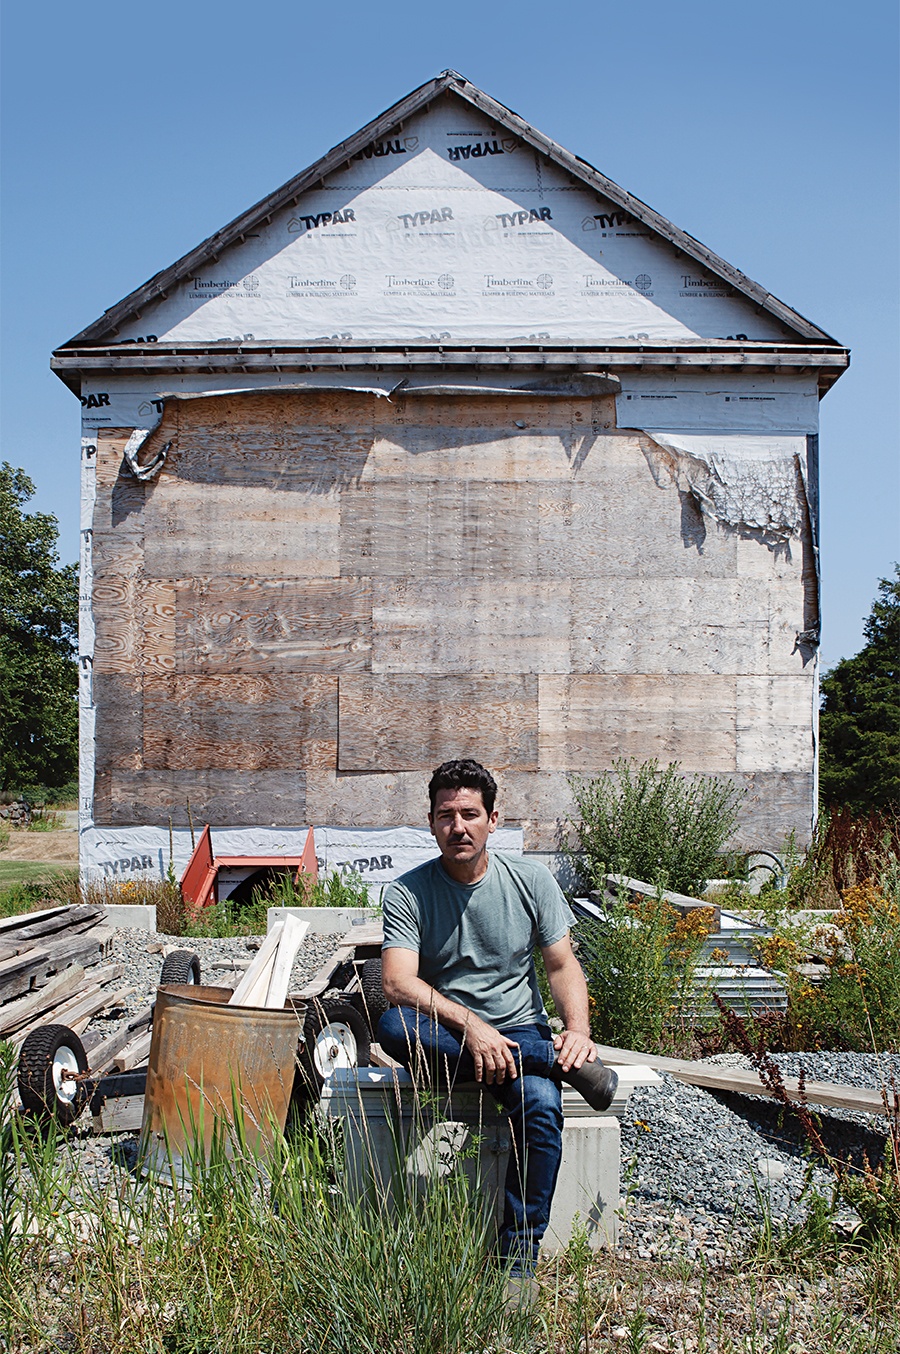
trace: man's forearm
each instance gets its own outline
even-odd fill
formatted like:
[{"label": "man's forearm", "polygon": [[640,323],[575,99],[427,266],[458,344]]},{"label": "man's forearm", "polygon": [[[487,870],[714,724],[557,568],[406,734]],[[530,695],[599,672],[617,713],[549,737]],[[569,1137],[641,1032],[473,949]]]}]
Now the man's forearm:
[{"label": "man's forearm", "polygon": [[588,992],[582,969],[576,958],[572,962],[553,972],[548,972],[548,981],[556,1010],[563,1023],[565,1029],[590,1036],[590,1026]]}]

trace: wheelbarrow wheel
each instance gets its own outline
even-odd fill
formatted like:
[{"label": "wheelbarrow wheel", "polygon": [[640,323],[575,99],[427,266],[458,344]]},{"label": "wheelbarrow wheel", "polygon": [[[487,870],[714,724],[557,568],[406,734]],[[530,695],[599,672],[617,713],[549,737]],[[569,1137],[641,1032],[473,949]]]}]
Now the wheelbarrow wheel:
[{"label": "wheelbarrow wheel", "polygon": [[352,1068],[369,1065],[371,1040],[366,1021],[357,1009],[346,1000],[327,999],[309,1004],[304,1022],[292,1095],[295,1114],[318,1101],[325,1083],[338,1068]]},{"label": "wheelbarrow wheel", "polygon": [[372,1038],[378,1040],[378,1024],[381,1017],[389,1008],[390,1004],[384,994],[382,984],[382,962],[380,958],[370,958],[363,962],[360,973],[360,981],[362,1005],[370,1027]]},{"label": "wheelbarrow wheel", "polygon": [[66,1025],[54,1024],[38,1028],[26,1037],[21,1047],[18,1068],[18,1089],[25,1110],[44,1118],[55,1118],[60,1125],[69,1127],[81,1114],[87,1099],[87,1089],[84,1082],[75,1078],[88,1070],[88,1060],[80,1037]]},{"label": "wheelbarrow wheel", "polygon": [[196,985],[201,984],[201,970],[199,957],[196,953],[188,950],[176,950],[166,956],[163,963],[159,981],[159,985],[177,985],[181,984]]}]

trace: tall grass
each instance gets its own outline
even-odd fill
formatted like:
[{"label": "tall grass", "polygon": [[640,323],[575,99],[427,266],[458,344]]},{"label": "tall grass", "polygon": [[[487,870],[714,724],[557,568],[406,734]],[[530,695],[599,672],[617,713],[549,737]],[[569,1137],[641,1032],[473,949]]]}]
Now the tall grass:
[{"label": "tall grass", "polygon": [[8,1118],[2,1159],[3,1217],[0,1223],[0,1327],[8,1349],[103,1354],[276,1354],[473,1354],[477,1351],[526,1351],[534,1348],[525,1315],[504,1309],[505,1272],[491,1260],[485,1212],[460,1173],[432,1174],[422,1189],[395,1192],[390,1210],[381,1198],[356,1198],[344,1186],[339,1143],[328,1132],[311,1130],[291,1144],[281,1136],[264,1156],[255,1156],[238,1137],[214,1147],[208,1159],[190,1152],[185,1182],[176,1186],[120,1168],[104,1184],[92,1179],[81,1155],[51,1132],[40,1136],[10,1112],[13,1060],[8,1053],[0,1065],[0,1109]]}]

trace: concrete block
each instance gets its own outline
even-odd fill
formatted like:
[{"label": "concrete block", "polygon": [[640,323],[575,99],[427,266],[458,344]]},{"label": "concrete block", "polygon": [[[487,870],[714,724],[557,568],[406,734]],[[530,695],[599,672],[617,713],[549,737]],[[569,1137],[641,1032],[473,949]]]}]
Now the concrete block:
[{"label": "concrete block", "polygon": [[342,935],[356,925],[360,925],[377,919],[380,915],[379,910],[374,908],[284,907],[272,907],[267,910],[267,933],[283,917],[292,916],[308,923],[310,933],[320,935]]},{"label": "concrete block", "polygon": [[111,926],[140,929],[150,932],[156,932],[157,926],[156,914],[157,910],[155,905],[142,904],[106,904],[104,909],[106,914],[105,919]]},{"label": "concrete block", "polygon": [[[408,1073],[394,1068],[337,1069],[323,1091],[322,1106],[326,1114],[343,1122],[347,1180],[354,1195],[372,1194],[388,1207],[398,1189],[418,1191],[426,1187],[428,1180],[457,1169],[481,1192],[498,1225],[503,1211],[503,1190],[510,1148],[509,1129],[492,1096],[473,1085],[460,1086],[450,1094],[422,1102]],[[598,1116],[575,1092],[564,1088],[563,1159],[544,1247],[550,1254],[566,1247],[577,1224],[586,1228],[591,1247],[616,1244],[620,1185],[620,1117],[633,1085],[659,1079],[647,1068],[629,1069],[610,1110]]]}]

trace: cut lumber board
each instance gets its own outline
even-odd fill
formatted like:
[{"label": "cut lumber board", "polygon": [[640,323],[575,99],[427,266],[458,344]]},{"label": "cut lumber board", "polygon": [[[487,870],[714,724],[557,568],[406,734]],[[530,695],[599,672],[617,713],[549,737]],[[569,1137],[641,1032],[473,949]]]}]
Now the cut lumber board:
[{"label": "cut lumber board", "polygon": [[276,954],[284,928],[284,919],[280,919],[266,936],[254,958],[234,991],[229,1004],[248,1006],[263,1006],[268,989],[269,981]]},{"label": "cut lumber board", "polygon": [[63,914],[68,910],[67,906],[58,906],[19,914],[0,920],[0,936],[5,937],[11,932],[15,931],[21,927],[33,924],[38,920]]},{"label": "cut lumber board", "polygon": [[310,980],[297,994],[301,999],[310,1000],[322,995],[329,987],[335,970],[344,963],[353,959],[355,951],[354,946],[342,944],[324,964],[323,963]]},{"label": "cut lumber board", "polygon": [[119,1029],[87,1050],[89,1066],[93,1075],[102,1075],[113,1066],[116,1057],[129,1045],[146,1032],[145,1027],[149,1024],[152,1017],[152,1007],[148,1007],[128,1024],[123,1024]]},{"label": "cut lumber board", "polygon": [[280,1009],[284,1007],[290,983],[290,978],[297,952],[309,929],[310,923],[289,915],[284,918],[282,934],[275,955],[264,1003],[267,1008]]},{"label": "cut lumber board", "polygon": [[361,945],[372,945],[381,946],[383,942],[383,924],[380,920],[370,922],[364,922],[354,926],[341,937],[340,946],[354,948]]},{"label": "cut lumber board", "polygon": [[140,1130],[142,1126],[145,1096],[141,1094],[132,1096],[105,1098],[97,1113],[92,1115],[92,1129],[95,1134],[100,1135],[118,1132],[127,1132]]},{"label": "cut lumber board", "polygon": [[19,955],[0,961],[0,1001],[6,1001],[28,992],[32,989],[34,979],[38,974],[43,975],[51,961],[49,955],[43,949],[34,949],[23,955]]},{"label": "cut lumber board", "polygon": [[23,953],[0,960],[0,1002],[4,1002],[45,984],[52,975],[74,964],[80,964],[84,967],[92,967],[102,959],[105,946],[114,933],[114,928],[95,926],[89,931],[71,936],[53,937],[36,943]]},{"label": "cut lumber board", "polygon": [[68,908],[65,913],[44,917],[30,924],[0,935],[0,949],[14,945],[24,948],[26,943],[39,939],[80,933],[101,922],[104,914],[102,909],[85,905]]},{"label": "cut lumber board", "polygon": [[112,997],[118,994],[118,990],[108,986],[122,976],[124,969],[121,964],[111,964],[104,967],[69,998],[17,1030],[10,1038],[14,1045],[19,1045],[34,1030],[46,1024],[64,1024],[75,1030],[75,1023],[85,1015],[90,1018],[109,1004]]},{"label": "cut lumber board", "polygon": [[[642,1064],[659,1071],[666,1071],[682,1082],[709,1089],[775,1098],[755,1072],[718,1066],[700,1061],[682,1060],[598,1045],[598,1053],[603,1062],[612,1066]],[[885,1114],[885,1108],[880,1092],[872,1089],[808,1080],[804,1088],[805,1099],[812,1104],[874,1114]],[[786,1091],[793,1100],[800,1100],[798,1078],[783,1076]]]},{"label": "cut lumber board", "polygon": [[152,1036],[152,1032],[148,1032],[139,1035],[123,1048],[112,1060],[112,1066],[118,1071],[122,1072],[131,1070],[144,1062],[149,1055]]},{"label": "cut lumber board", "polygon": [[4,1037],[42,1012],[46,1012],[72,994],[84,983],[85,971],[81,965],[73,965],[61,972],[43,987],[20,999],[9,1002],[0,1008],[0,1037]]}]

